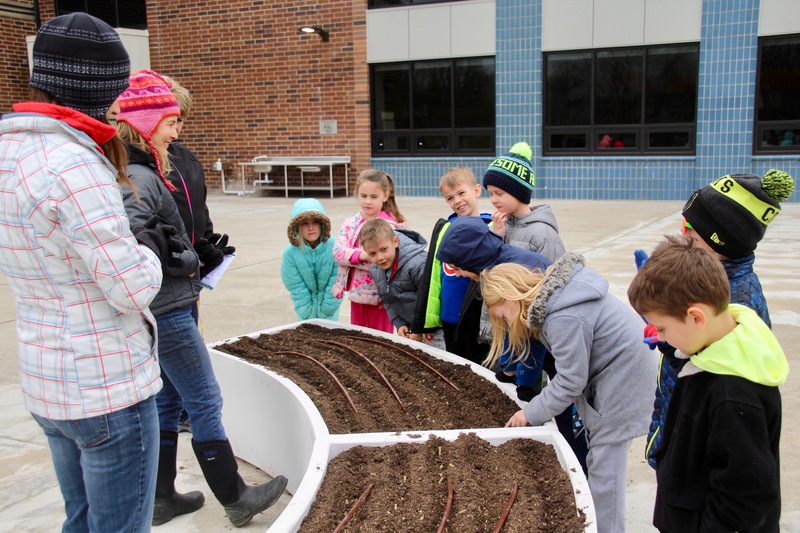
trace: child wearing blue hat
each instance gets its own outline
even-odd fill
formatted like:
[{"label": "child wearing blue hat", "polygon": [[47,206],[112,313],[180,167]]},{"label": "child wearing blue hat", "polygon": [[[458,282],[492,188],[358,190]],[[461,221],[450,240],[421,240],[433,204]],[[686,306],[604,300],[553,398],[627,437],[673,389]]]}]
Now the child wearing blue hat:
[{"label": "child wearing blue hat", "polygon": [[333,256],[333,242],[330,238],[331,232],[331,223],[322,204],[317,199],[304,198],[297,201],[293,206],[287,233],[289,241],[283,252],[281,267],[281,277],[284,284],[289,291],[299,320],[305,320],[315,318],[338,320],[341,300],[333,296],[332,288],[336,280],[338,268]]}]

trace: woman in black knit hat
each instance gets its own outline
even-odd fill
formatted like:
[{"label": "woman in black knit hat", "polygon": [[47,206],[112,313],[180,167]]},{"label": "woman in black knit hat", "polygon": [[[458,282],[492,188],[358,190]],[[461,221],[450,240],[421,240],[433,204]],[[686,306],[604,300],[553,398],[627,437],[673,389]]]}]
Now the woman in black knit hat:
[{"label": "woman in black knit hat", "polygon": [[0,198],[0,265],[15,296],[20,374],[24,403],[46,435],[65,504],[64,533],[150,531],[156,476],[159,431],[155,395],[162,387],[154,340],[155,320],[147,308],[158,293],[162,279],[161,257],[168,255],[173,229],[150,219],[131,232],[117,182],[128,182],[124,172],[128,156],[104,116],[108,107],[128,85],[130,61],[117,32],[106,23],[83,12],[54,18],[40,27],[34,43],[30,101],[19,103],[0,122]]}]

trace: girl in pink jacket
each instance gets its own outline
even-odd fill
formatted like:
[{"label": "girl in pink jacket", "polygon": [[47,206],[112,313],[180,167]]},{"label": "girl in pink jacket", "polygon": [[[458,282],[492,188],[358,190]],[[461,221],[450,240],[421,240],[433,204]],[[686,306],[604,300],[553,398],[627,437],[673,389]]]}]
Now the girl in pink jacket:
[{"label": "girl in pink jacket", "polygon": [[359,174],[355,186],[355,195],[359,203],[360,211],[353,216],[344,220],[333,247],[334,260],[339,264],[337,280],[332,289],[333,295],[337,298],[342,298],[344,292],[348,290],[351,303],[351,323],[391,333],[393,332],[393,326],[378,296],[376,286],[370,272],[371,264],[366,253],[360,246],[360,231],[365,221],[380,217],[386,220],[395,228],[406,228],[406,223],[396,204],[393,180],[388,174],[375,169],[367,169]]}]

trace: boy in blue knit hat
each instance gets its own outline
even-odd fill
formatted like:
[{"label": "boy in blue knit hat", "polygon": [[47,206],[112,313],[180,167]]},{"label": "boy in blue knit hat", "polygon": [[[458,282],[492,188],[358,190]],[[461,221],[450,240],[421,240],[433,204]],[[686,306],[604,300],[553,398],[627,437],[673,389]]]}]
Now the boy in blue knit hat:
[{"label": "boy in blue knit hat", "polygon": [[[535,177],[531,164],[532,151],[527,142],[517,142],[506,154],[495,159],[484,173],[483,184],[489,193],[492,204],[496,210],[492,216],[492,230],[503,237],[503,242],[526,250],[536,252],[553,263],[566,252],[565,246],[558,232],[557,222],[550,206],[546,204],[530,206],[531,198],[535,183]],[[501,370],[495,375],[502,382],[513,382],[522,387],[530,389],[529,395],[536,395],[541,389],[541,382],[531,388],[529,383],[519,383],[515,379],[517,364],[508,364],[510,353],[505,353],[500,359]],[[580,433],[584,422],[571,410],[556,417],[560,427],[572,426],[576,433]],[[488,314],[484,306],[481,319],[480,339],[486,343],[491,343],[491,324]],[[551,353],[545,353],[544,369],[551,380],[555,375],[555,363]]]},{"label": "boy in blue knit hat", "polygon": [[[503,238],[503,242],[520,248],[538,253],[552,262],[565,253],[565,247],[558,233],[558,228],[555,217],[549,205],[544,204],[530,207],[530,203],[535,181],[534,173],[530,163],[532,152],[530,146],[523,141],[514,145],[508,153],[495,159],[489,166],[484,174],[483,183],[490,195],[491,201],[496,210],[492,215],[492,230]],[[480,338],[485,342],[491,343],[491,326],[488,315],[484,308],[481,320]],[[514,368],[509,368],[505,371],[507,379],[498,373],[498,379],[510,381],[514,374]],[[555,372],[553,360],[549,357],[546,367],[549,375]],[[505,364],[502,357],[501,365]]]}]

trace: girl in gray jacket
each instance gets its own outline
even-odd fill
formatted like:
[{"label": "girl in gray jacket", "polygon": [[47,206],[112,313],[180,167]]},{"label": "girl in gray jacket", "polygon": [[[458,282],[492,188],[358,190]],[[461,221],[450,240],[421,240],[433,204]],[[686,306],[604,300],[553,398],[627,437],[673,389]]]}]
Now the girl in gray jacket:
[{"label": "girl in gray jacket", "polygon": [[630,307],[609,293],[607,280],[584,266],[582,256],[568,252],[542,274],[516,264],[502,264],[481,273],[481,292],[490,313],[495,335],[489,357],[498,357],[503,351],[503,335],[508,330],[509,343],[516,357],[525,356],[531,337],[541,341],[554,356],[557,373],[552,382],[509,420],[506,427],[540,425],[562,411],[573,402],[585,422],[589,449],[587,460],[590,487],[596,510],[598,533],[625,531],[625,481],[628,450],[633,439],[646,434],[652,403],[652,381],[657,373],[657,359],[641,340],[641,320]]}]

